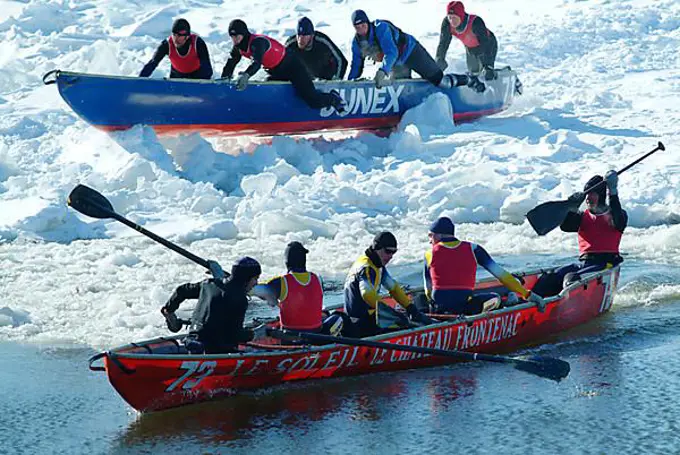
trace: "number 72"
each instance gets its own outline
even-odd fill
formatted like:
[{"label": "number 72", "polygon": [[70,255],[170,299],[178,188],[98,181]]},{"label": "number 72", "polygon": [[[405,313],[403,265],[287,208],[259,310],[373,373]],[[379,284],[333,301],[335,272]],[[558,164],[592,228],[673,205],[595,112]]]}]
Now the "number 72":
[{"label": "number 72", "polygon": [[[180,367],[181,370],[187,370],[184,374],[174,381],[171,385],[166,388],[165,392],[170,392],[177,388],[183,382],[182,389],[186,390],[190,390],[197,386],[201,381],[214,372],[217,365],[217,361],[183,361]],[[194,378],[191,377],[195,374]]]}]

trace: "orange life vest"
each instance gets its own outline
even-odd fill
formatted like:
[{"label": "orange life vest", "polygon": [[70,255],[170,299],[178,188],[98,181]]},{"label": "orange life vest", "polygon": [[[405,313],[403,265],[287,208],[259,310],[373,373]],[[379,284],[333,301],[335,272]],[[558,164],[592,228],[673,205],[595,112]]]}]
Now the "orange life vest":
[{"label": "orange life vest", "polygon": [[[459,31],[449,23],[450,30],[452,35],[459,39],[467,48],[474,48],[479,46],[479,42],[476,35],[473,31],[472,26],[474,19],[478,16],[474,15],[467,15],[467,23],[463,31]],[[487,36],[489,36],[489,32],[487,29]]]},{"label": "orange life vest", "polygon": [[320,280],[316,274],[307,271],[308,279],[306,283],[301,283],[296,275],[291,273],[282,276],[282,283],[285,287],[284,298],[280,300],[280,318],[282,327],[287,329],[298,330],[316,330],[320,328],[322,324],[323,290]]},{"label": "orange life vest", "polygon": [[611,211],[596,215],[587,210],[583,213],[578,233],[579,254],[594,253],[610,253],[619,254],[619,247],[622,236],[622,233],[614,227]]},{"label": "orange life vest", "polygon": [[169,51],[169,57],[172,67],[177,71],[181,73],[188,74],[192,73],[200,69],[201,64],[196,47],[197,34],[190,34],[189,40],[190,44],[188,52],[184,56],[180,55],[174,42],[173,36],[168,37]]},{"label": "orange life vest", "polygon": [[246,51],[239,50],[242,56],[252,59],[251,45],[254,39],[259,38],[264,38],[269,42],[270,46],[265,52],[261,64],[266,69],[271,69],[279,65],[285,56],[286,52],[285,48],[282,44],[270,37],[263,35],[255,34],[251,34]]}]

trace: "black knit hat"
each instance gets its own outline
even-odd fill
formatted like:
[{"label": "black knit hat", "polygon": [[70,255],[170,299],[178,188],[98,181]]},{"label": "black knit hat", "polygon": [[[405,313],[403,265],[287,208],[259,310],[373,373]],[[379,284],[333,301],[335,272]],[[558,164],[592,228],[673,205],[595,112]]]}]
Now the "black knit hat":
[{"label": "black knit hat", "polygon": [[178,18],[173,22],[172,29],[172,34],[185,35],[189,35],[191,31],[189,22],[187,20],[182,18]]},{"label": "black knit hat", "polygon": [[245,256],[236,261],[231,268],[231,280],[245,284],[251,279],[260,275],[261,273],[261,267],[258,261],[251,257]]},{"label": "black knit hat", "polygon": [[387,231],[382,231],[375,236],[373,240],[372,247],[375,251],[384,248],[388,248],[397,249],[397,241],[395,236],[391,232]]},{"label": "black knit hat", "polygon": [[306,269],[306,256],[309,251],[298,241],[293,241],[288,244],[285,250],[284,257],[285,255],[285,264],[289,270],[294,269]]},{"label": "black knit hat", "polygon": [[243,20],[239,19],[235,19],[230,22],[228,29],[229,36],[241,35],[245,36],[249,35],[249,31],[247,25]]},{"label": "black knit hat", "polygon": [[598,196],[598,204],[604,204],[606,200],[606,192],[607,188],[606,184],[601,182],[604,182],[604,178],[600,175],[595,175],[585,184],[584,188],[584,192],[589,189],[594,187],[596,185],[600,185],[593,190],[588,192],[595,192]]}]

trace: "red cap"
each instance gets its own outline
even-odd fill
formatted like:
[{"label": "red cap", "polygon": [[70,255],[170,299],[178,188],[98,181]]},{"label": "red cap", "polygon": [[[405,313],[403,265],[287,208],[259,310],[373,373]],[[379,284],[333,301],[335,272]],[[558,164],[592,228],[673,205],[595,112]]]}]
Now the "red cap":
[{"label": "red cap", "polygon": [[451,1],[447,6],[447,14],[453,14],[457,16],[462,20],[464,19],[465,15],[465,9],[463,3],[459,1]]}]

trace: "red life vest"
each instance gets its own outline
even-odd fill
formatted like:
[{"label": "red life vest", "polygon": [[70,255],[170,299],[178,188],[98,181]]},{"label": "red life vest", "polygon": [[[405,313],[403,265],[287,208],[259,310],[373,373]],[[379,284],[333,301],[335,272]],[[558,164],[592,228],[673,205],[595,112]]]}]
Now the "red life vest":
[{"label": "red life vest", "polygon": [[455,246],[450,246],[455,242],[439,242],[432,247],[430,267],[430,273],[433,290],[470,290],[474,289],[476,280],[477,262],[473,251],[472,246],[469,242],[461,241]]},{"label": "red life vest", "polygon": [[[475,15],[467,15],[467,23],[464,29],[460,32],[454,27],[449,23],[450,30],[452,35],[459,39],[467,48],[474,48],[479,46],[479,42],[475,34],[472,29],[473,22],[477,16]],[[487,36],[489,36],[489,32],[487,29]]]},{"label": "red life vest", "polygon": [[618,254],[622,233],[614,227],[612,216],[610,211],[597,215],[593,214],[588,210],[583,213],[578,233],[579,252],[581,255],[587,253],[611,253]]},{"label": "red life vest", "polygon": [[251,33],[248,44],[247,51],[238,50],[242,56],[252,59],[251,45],[254,39],[259,38],[264,38],[269,42],[270,46],[264,54],[261,64],[266,69],[271,69],[279,65],[285,56],[286,52],[285,48],[282,44],[270,37],[264,35],[252,34]]},{"label": "red life vest", "polygon": [[280,313],[281,327],[296,330],[316,330],[320,328],[322,323],[323,291],[320,280],[314,273],[307,272],[309,277],[308,282],[304,284],[299,282],[297,277],[292,272],[282,276],[282,281],[286,288],[286,293],[284,298],[280,302]]},{"label": "red life vest", "polygon": [[177,71],[181,73],[188,74],[192,73],[200,69],[201,64],[196,47],[197,34],[190,34],[189,41],[190,39],[190,44],[188,52],[183,56],[178,53],[177,49],[172,36],[168,37],[169,51],[169,57],[172,67]]}]

